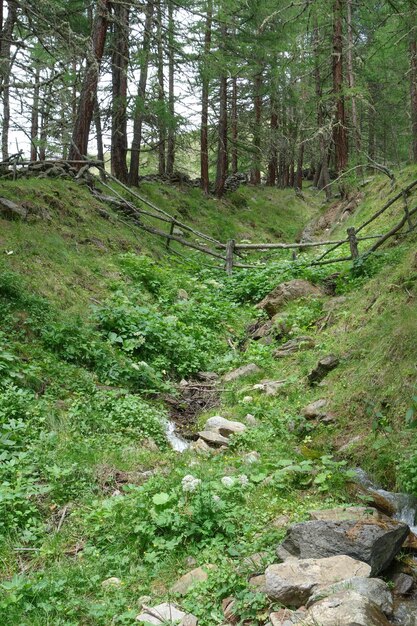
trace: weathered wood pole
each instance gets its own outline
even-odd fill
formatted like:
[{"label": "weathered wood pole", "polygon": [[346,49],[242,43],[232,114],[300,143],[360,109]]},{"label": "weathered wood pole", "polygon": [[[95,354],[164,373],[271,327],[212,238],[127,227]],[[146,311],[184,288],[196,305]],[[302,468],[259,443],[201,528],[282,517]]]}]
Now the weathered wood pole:
[{"label": "weathered wood pole", "polygon": [[359,257],[358,242],[356,235],[356,231],[354,227],[351,227],[347,229],[347,233],[351,252],[352,260],[356,260]]},{"label": "weathered wood pole", "polygon": [[234,239],[227,241],[226,248],[226,274],[231,275],[233,271],[233,258],[235,246],[235,241]]}]

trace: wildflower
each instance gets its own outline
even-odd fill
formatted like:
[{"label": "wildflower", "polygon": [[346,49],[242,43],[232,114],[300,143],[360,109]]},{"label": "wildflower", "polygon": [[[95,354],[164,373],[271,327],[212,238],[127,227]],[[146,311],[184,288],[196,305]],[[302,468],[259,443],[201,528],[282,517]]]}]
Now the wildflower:
[{"label": "wildflower", "polygon": [[232,477],[228,476],[224,476],[223,478],[222,476],[221,483],[226,487],[231,487],[234,485],[235,481],[236,480]]},{"label": "wildflower", "polygon": [[185,492],[193,492],[198,488],[201,483],[201,480],[191,475],[186,475],[182,480],[182,490]]},{"label": "wildflower", "polygon": [[213,501],[217,504],[221,502],[221,498],[217,495],[213,495],[212,497]]}]

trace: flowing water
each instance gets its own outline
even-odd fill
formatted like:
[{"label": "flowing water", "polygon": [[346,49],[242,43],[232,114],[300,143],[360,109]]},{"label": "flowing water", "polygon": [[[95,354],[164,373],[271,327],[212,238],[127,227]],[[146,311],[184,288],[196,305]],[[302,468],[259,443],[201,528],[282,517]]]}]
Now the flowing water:
[{"label": "flowing water", "polygon": [[167,439],[171,446],[173,450],[181,453],[185,451],[185,450],[189,448],[189,443],[184,439],[176,433],[176,424],[172,421],[167,421],[165,425],[165,430]]},{"label": "flowing water", "polygon": [[374,483],[370,478],[361,468],[357,468],[356,470],[357,479],[358,483],[366,489],[372,496],[372,492],[379,494],[386,502],[390,504],[395,511],[396,512],[392,515],[393,519],[406,523],[410,528],[413,533],[417,534],[416,516],[417,514],[417,499],[415,496],[408,494],[391,492],[384,490]]}]

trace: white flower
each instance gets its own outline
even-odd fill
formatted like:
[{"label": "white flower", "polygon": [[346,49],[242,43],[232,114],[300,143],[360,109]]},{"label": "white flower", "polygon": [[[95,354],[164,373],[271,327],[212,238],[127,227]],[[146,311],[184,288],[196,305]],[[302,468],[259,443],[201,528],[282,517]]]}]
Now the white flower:
[{"label": "white flower", "polygon": [[186,475],[182,480],[182,490],[185,492],[193,492],[198,488],[201,483],[201,480],[191,475]]},{"label": "white flower", "polygon": [[238,476],[238,480],[243,487],[244,485],[244,487],[249,485],[249,480],[247,476],[248,475],[243,474]]},{"label": "white flower", "polygon": [[226,487],[232,487],[235,483],[235,479],[232,477],[228,476],[224,476],[223,478],[222,476],[221,483]]},{"label": "white flower", "polygon": [[243,403],[251,403],[253,401],[253,397],[251,396],[244,396],[242,400]]},{"label": "white flower", "polygon": [[213,495],[212,498],[213,500],[216,504],[221,502],[221,498],[217,495]]}]

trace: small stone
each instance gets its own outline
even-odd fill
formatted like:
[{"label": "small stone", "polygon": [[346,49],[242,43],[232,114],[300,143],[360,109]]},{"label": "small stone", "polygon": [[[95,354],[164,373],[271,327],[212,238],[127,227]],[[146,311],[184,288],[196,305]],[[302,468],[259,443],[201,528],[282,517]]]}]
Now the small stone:
[{"label": "small stone", "polygon": [[229,446],[229,440],[218,433],[210,431],[202,431],[198,433],[199,437],[209,444],[215,447],[225,446]]},{"label": "small stone", "polygon": [[222,608],[224,616],[227,621],[228,622],[233,625],[239,623],[239,617],[235,614],[234,610],[236,606],[236,600],[231,595],[222,601]]},{"label": "small stone", "polygon": [[224,375],[224,382],[231,382],[239,379],[244,377],[251,376],[261,373],[262,370],[256,364],[252,363],[240,367]]},{"label": "small stone", "polygon": [[251,414],[247,414],[244,418],[248,425],[252,426],[256,426],[258,425],[258,421],[256,420],[255,416]]},{"label": "small stone", "polygon": [[305,611],[293,611],[289,609],[281,609],[277,611],[270,614],[269,618],[272,626],[290,626],[299,623],[305,615]]},{"label": "small stone", "polygon": [[182,289],[179,289],[177,295],[178,299],[186,301],[189,300],[189,296],[186,290]]},{"label": "small stone", "polygon": [[326,414],[323,410],[327,403],[327,399],[319,399],[307,405],[301,412],[303,416],[307,419],[315,419]]},{"label": "small stone", "polygon": [[398,573],[393,577],[394,587],[394,594],[398,596],[405,596],[411,593],[414,586],[414,581],[413,577],[408,575],[404,573]]},{"label": "small stone", "polygon": [[336,356],[332,355],[328,355],[320,360],[314,370],[309,374],[308,379],[310,385],[316,385],[322,381],[327,375],[329,373],[339,365],[339,360]]},{"label": "small stone", "polygon": [[272,526],[275,528],[280,529],[287,527],[290,522],[290,518],[288,515],[282,514],[274,519],[272,522]]},{"label": "small stone", "polygon": [[286,380],[272,381],[274,380],[267,380],[254,385],[252,389],[255,390],[264,392],[268,396],[276,396],[280,389],[286,382]]},{"label": "small stone", "polygon": [[248,404],[252,402],[253,400],[253,396],[247,395],[242,398],[242,402],[246,404]]},{"label": "small stone", "polygon": [[193,442],[190,446],[190,449],[194,451],[198,454],[208,454],[212,451],[209,445],[200,437],[197,441]]},{"label": "small stone", "polygon": [[349,440],[338,449],[338,452],[341,453],[345,452],[349,450],[357,444],[364,440],[362,435],[357,435]]},{"label": "small stone", "polygon": [[251,451],[253,452],[246,453],[243,457],[243,461],[248,464],[252,464],[258,462],[260,459],[260,454],[255,451]]},{"label": "small stone", "polygon": [[274,358],[283,358],[291,354],[304,350],[311,349],[315,347],[315,342],[311,337],[305,336],[301,336],[293,339],[287,342],[282,345],[276,350],[273,353]]},{"label": "small stone", "polygon": [[142,622],[146,622],[150,624],[160,626],[168,623],[170,624],[180,622],[180,625],[185,626],[190,626],[197,623],[196,621],[184,621],[184,617],[196,619],[195,617],[180,610],[177,606],[172,603],[163,603],[152,608],[144,607],[144,612],[140,614],[136,617],[136,621]]},{"label": "small stone", "polygon": [[214,569],[214,565],[208,564],[203,567],[199,567],[187,573],[180,578],[171,588],[171,592],[182,596],[187,594],[189,590],[193,588],[197,584],[201,582],[205,582],[208,578],[208,574],[206,570]]},{"label": "small stone", "polygon": [[102,587],[118,587],[122,585],[122,581],[119,578],[115,577],[111,577],[105,580],[101,583]]}]

